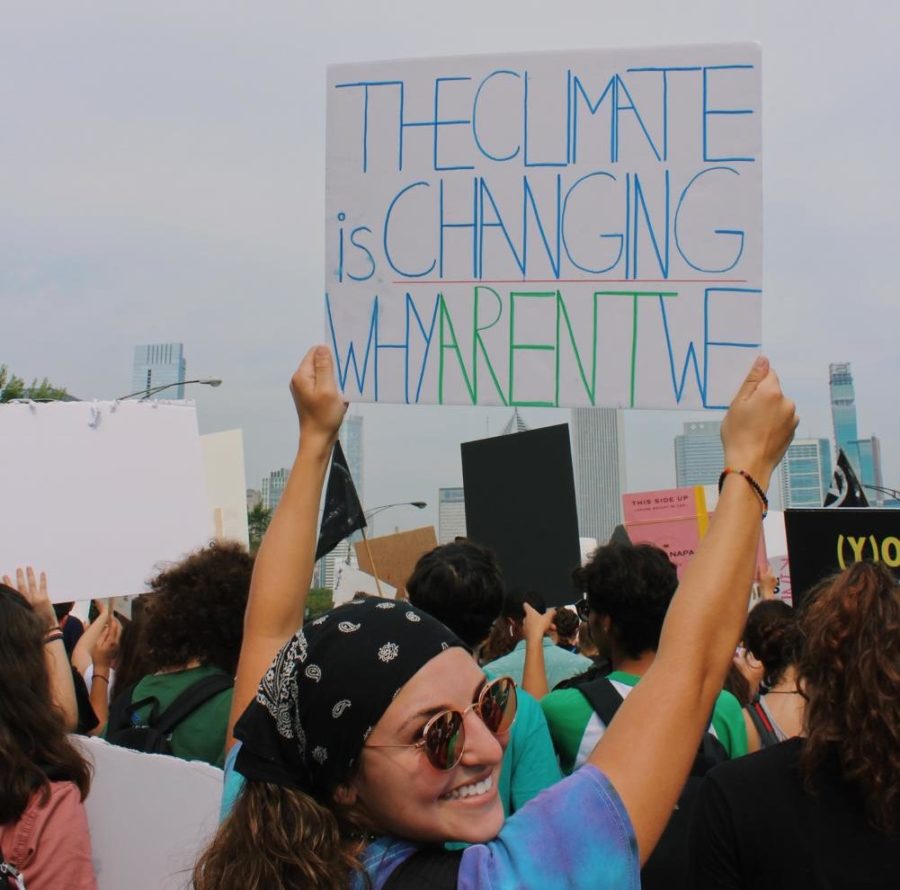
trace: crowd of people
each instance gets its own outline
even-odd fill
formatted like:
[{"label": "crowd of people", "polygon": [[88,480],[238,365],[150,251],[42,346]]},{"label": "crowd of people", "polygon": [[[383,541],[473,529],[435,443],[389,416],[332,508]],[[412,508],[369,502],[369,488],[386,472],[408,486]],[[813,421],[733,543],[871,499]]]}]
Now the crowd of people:
[{"label": "crowd of people", "polygon": [[798,422],[765,358],[756,361],[721,425],[726,464],[719,503],[704,541],[680,577],[664,552],[648,544],[608,543],[573,571],[573,607],[553,610],[532,590],[507,590],[493,553],[468,539],[440,546],[420,558],[400,599],[361,597],[303,623],[314,560],[319,506],[330,456],[345,410],[328,350],[319,346],[305,356],[290,383],[300,427],[297,455],[278,508],[254,559],[237,544],[214,543],[160,572],[127,616],[99,600],[85,624],[64,604],[51,605],[45,576],[28,569],[3,578],[0,601],[0,879],[33,890],[96,887],[84,801],[90,792],[91,767],[70,733],[99,735],[114,745],[223,767],[221,824],[195,863],[191,883],[195,890],[471,888],[807,888],[896,887],[900,870],[900,587],[884,566],[859,563],[808,592],[800,610],[767,596],[748,613],[764,492]]}]

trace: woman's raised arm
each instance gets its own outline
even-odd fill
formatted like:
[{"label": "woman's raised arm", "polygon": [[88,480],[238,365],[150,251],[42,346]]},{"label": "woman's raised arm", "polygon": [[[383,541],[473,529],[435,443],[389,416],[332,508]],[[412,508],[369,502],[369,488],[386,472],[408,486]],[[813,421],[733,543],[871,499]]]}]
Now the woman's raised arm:
[{"label": "woman's raised arm", "polygon": [[244,625],[244,633],[238,665],[228,729],[228,746],[233,745],[232,728],[255,694],[258,684],[278,650],[300,627],[312,575],[317,539],[317,518],[326,470],[346,407],[335,380],[333,358],[326,346],[317,346],[306,354],[291,380],[291,390],[300,423],[299,447],[287,483],[256,557]]},{"label": "woman's raised arm", "polygon": [[[642,862],[646,861],[668,821],[686,779],[744,625],[761,527],[762,501],[747,479],[734,472],[727,475],[709,530],[684,573],[665,620],[657,656],[651,668],[627,698],[589,760],[603,771],[620,794],[633,822]],[[787,449],[798,421],[793,403],[783,396],[778,379],[764,357],[758,358],[731,405],[721,429],[727,467],[748,473],[765,491],[772,472]]]}]

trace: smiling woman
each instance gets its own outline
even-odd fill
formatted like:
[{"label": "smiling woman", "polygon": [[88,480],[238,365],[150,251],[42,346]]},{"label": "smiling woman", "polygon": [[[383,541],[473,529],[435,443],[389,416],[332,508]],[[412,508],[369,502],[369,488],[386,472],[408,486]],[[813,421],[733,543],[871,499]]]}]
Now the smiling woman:
[{"label": "smiling woman", "polygon": [[[444,624],[403,602],[373,598],[337,608],[298,631],[313,564],[318,506],[330,452],[345,410],[328,350],[319,346],[306,356],[291,382],[301,426],[299,453],[255,564],[232,710],[235,740],[226,769],[246,779],[232,811],[194,870],[195,890],[338,888],[373,890],[405,886],[501,888],[589,887],[593,890],[638,890],[640,863],[650,854],[674,807],[740,633],[747,605],[731,592],[749,588],[760,525],[759,502],[753,489],[735,472],[726,478],[715,519],[669,610],[655,664],[629,698],[583,768],[536,797],[505,821],[497,790],[503,750],[515,709],[515,686],[505,677],[488,684],[462,643]],[[754,365],[723,425],[726,459],[765,485],[790,439],[797,418],[763,358]],[[411,877],[410,864],[436,862],[434,851],[449,841],[468,841],[469,847],[440,861],[450,863],[443,879]]]}]

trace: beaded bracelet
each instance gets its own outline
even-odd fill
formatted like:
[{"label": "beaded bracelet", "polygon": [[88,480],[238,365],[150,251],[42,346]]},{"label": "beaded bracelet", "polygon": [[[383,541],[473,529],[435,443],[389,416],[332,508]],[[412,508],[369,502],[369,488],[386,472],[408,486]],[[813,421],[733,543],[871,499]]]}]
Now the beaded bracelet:
[{"label": "beaded bracelet", "polygon": [[730,474],[736,474],[742,476],[749,484],[759,498],[763,506],[762,518],[765,519],[767,515],[769,506],[768,499],[762,488],[750,474],[743,470],[726,467],[721,474],[718,481],[718,490],[721,493],[725,478]]}]

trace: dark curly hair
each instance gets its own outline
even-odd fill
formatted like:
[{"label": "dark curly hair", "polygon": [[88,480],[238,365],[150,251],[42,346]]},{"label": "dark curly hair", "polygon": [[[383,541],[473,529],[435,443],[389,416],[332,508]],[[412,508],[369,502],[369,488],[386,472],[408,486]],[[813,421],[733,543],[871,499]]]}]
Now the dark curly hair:
[{"label": "dark curly hair", "polygon": [[900,588],[890,571],[880,564],[857,563],[808,594],[800,616],[805,646],[798,666],[808,699],[805,716],[807,737],[802,750],[801,765],[809,791],[815,791],[815,772],[834,755],[838,758],[844,779],[860,789],[872,826],[888,834],[900,830]]},{"label": "dark curly hair", "polygon": [[500,613],[504,595],[504,584],[501,571],[492,551],[472,541],[460,540],[437,547],[420,557],[405,587],[411,604],[433,616],[446,625],[473,649],[485,641],[491,630],[491,626]]},{"label": "dark curly hair", "polygon": [[90,767],[68,738],[62,713],[52,704],[50,679],[44,653],[45,624],[24,597],[8,586],[0,584],[0,825],[17,821],[21,817],[33,794],[40,791],[45,803],[50,792],[49,781],[72,781],[79,789],[83,801],[90,785]]},{"label": "dark curly hair", "polygon": [[577,588],[585,592],[591,611],[611,618],[611,635],[629,658],[638,658],[647,651],[656,651],[666,612],[678,585],[676,569],[664,551],[654,545],[645,543],[634,545],[614,542],[597,548],[586,565],[573,571],[573,580]]},{"label": "dark curly hair", "polygon": [[253,560],[244,547],[236,542],[213,542],[163,571],[148,583],[155,596],[148,598],[142,637],[146,648],[147,663],[151,671],[172,670],[197,659],[204,666],[214,666],[234,676],[242,638],[244,614],[248,596]]},{"label": "dark curly hair", "polygon": [[758,603],[750,612],[746,622],[743,638],[745,646],[763,665],[765,673],[764,679],[765,685],[771,688],[781,681],[788,667],[797,662],[802,644],[802,636],[794,609],[786,603],[778,600],[769,600]]}]

